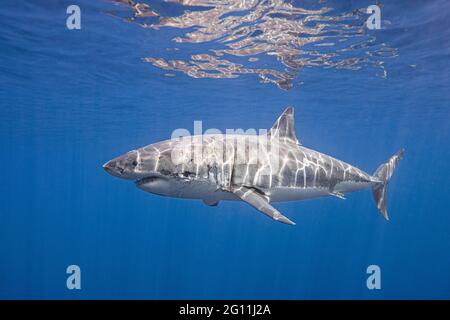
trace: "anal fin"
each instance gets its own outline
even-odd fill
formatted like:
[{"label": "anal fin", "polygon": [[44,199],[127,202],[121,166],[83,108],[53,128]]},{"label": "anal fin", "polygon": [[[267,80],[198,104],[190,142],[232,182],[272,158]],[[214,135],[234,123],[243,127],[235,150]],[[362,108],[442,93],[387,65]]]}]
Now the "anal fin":
[{"label": "anal fin", "polygon": [[276,209],[270,205],[269,200],[265,196],[258,192],[254,189],[245,187],[244,185],[239,187],[232,187],[231,190],[235,195],[245,202],[249,204],[255,208],[269,217],[279,222],[291,225],[295,225],[295,223],[283,215]]}]

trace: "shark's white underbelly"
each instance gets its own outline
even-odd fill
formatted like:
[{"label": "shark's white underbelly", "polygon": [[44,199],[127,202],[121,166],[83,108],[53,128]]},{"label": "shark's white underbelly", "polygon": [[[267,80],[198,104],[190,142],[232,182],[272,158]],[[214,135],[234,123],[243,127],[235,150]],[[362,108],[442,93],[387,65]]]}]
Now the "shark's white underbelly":
[{"label": "shark's white underbelly", "polygon": [[300,188],[282,187],[273,188],[268,190],[261,190],[269,197],[271,202],[280,202],[301,200],[315,198],[323,196],[329,195],[328,189],[323,188]]},{"label": "shark's white underbelly", "polygon": [[[140,185],[139,187],[145,191],[165,196],[192,199],[198,199],[214,201],[229,200],[240,200],[237,196],[230,192],[220,189],[217,185],[207,180],[160,180],[156,183],[153,182],[151,185]],[[328,188],[318,187],[305,188],[293,187],[276,187],[268,189],[260,189],[256,186],[254,186],[268,196],[271,202],[280,202],[310,199],[330,195],[330,191]],[[335,186],[334,191],[342,193],[357,191],[372,186],[368,183],[350,182],[342,182]]]}]

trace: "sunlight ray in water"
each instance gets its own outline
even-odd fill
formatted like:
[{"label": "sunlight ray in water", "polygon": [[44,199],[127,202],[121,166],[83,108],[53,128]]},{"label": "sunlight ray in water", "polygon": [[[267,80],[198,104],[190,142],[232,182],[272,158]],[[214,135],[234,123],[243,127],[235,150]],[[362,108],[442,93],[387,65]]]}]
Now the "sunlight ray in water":
[{"label": "sunlight ray in water", "polygon": [[[202,44],[207,42],[210,47],[206,53],[199,53],[184,59],[168,59],[164,57],[145,57],[144,60],[156,67],[168,71],[180,71],[193,78],[235,78],[245,74],[257,74],[263,83],[272,83],[285,90],[291,89],[296,78],[308,67],[315,67],[357,70],[365,67],[377,69],[381,68],[381,73],[374,70],[374,74],[386,77],[387,73],[384,67],[384,59],[397,56],[397,50],[383,43],[377,43],[375,36],[365,27],[367,16],[365,8],[343,13],[333,13],[333,9],[325,6],[315,10],[297,7],[284,0],[272,0],[268,1],[252,0],[245,1],[239,0],[218,1],[212,0],[173,0],[167,1],[185,7],[184,13],[177,16],[163,16],[151,8],[149,4],[135,2],[131,0],[114,0],[118,3],[131,10],[132,16],[125,19],[138,24],[142,27],[161,31],[165,27],[183,29],[186,33],[173,39],[176,43]],[[247,57],[243,63],[238,57]],[[258,57],[264,55],[268,58],[263,60]],[[244,62],[254,62],[247,67]],[[154,19],[148,21],[149,16]]]}]

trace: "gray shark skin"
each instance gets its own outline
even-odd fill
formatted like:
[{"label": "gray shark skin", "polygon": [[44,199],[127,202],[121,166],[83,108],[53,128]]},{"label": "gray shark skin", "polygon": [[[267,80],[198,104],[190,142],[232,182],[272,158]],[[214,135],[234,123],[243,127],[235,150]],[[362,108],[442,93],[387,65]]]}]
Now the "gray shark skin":
[{"label": "gray shark skin", "polygon": [[388,220],[386,205],[386,188],[396,166],[404,151],[401,149],[371,175],[349,164],[319,152],[303,147],[296,137],[294,129],[294,108],[288,107],[278,119],[266,135],[226,134],[197,135],[155,143],[129,152],[106,163],[103,167],[109,174],[123,179],[134,180],[137,187],[147,192],[172,197],[203,200],[206,205],[215,206],[222,200],[242,200],[273,219],[286,224],[295,224],[270,204],[274,202],[301,200],[325,196],[333,196],[344,199],[345,193],[371,188],[377,207],[384,218]]}]

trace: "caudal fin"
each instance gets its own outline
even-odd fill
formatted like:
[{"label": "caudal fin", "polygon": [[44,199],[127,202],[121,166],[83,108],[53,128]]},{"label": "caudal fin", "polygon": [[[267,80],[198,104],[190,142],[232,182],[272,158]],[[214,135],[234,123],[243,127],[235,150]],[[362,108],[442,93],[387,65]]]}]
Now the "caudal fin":
[{"label": "caudal fin", "polygon": [[386,191],[388,183],[391,178],[399,160],[401,159],[404,153],[404,149],[401,149],[386,162],[379,166],[375,172],[373,176],[379,179],[378,180],[382,181],[373,186],[372,191],[373,197],[380,212],[386,220],[389,220],[388,215],[386,208]]}]

